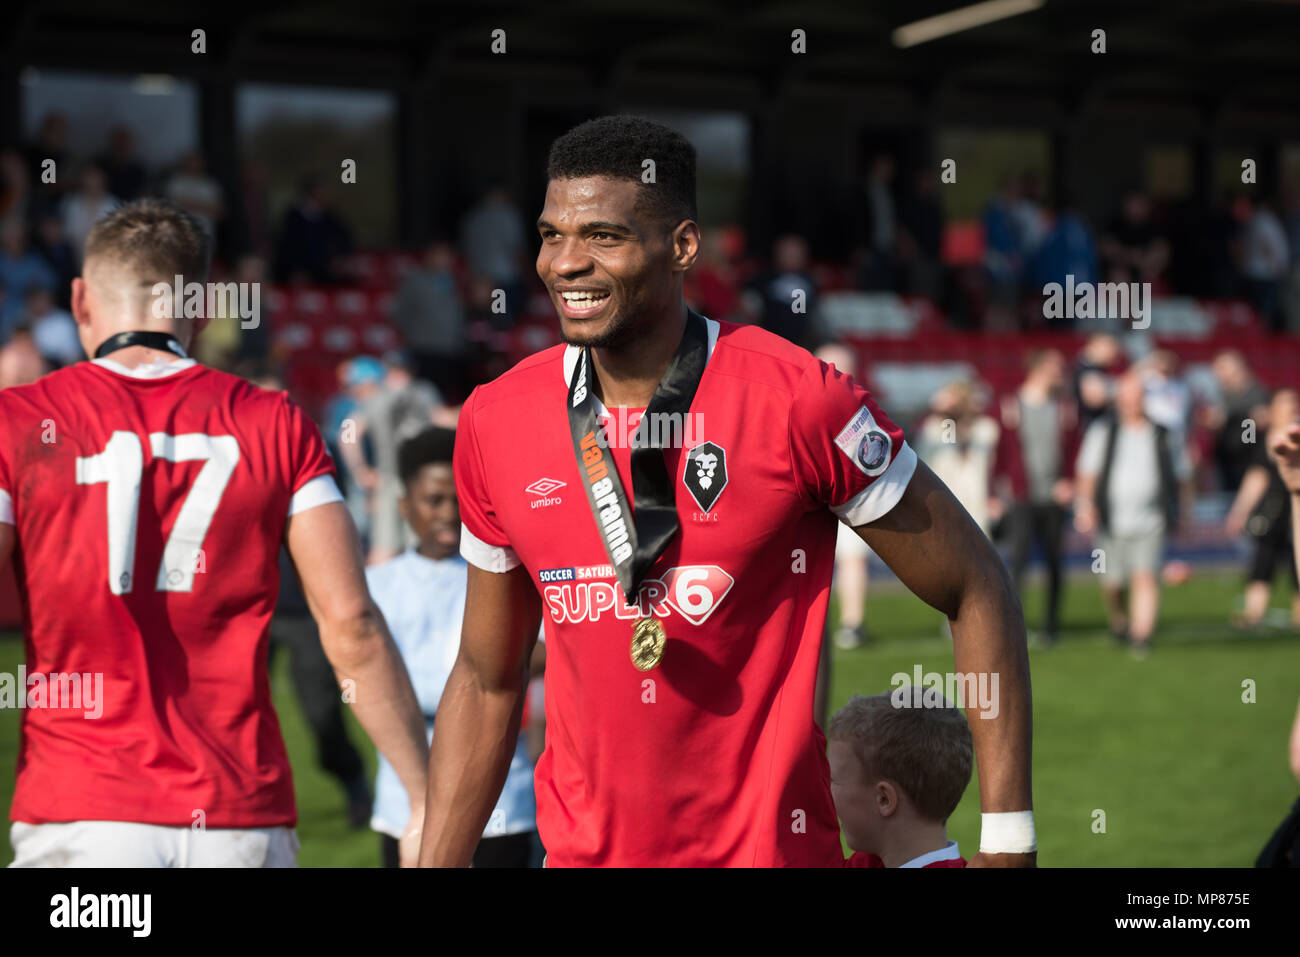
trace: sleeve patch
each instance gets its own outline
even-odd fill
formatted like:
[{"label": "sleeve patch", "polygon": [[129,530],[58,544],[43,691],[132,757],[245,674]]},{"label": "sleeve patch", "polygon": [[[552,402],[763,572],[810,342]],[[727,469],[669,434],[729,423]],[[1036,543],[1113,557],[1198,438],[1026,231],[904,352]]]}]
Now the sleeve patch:
[{"label": "sleeve patch", "polygon": [[892,440],[888,433],[879,427],[869,409],[864,404],[835,438],[835,443],[860,471],[872,477],[882,474],[891,464]]}]

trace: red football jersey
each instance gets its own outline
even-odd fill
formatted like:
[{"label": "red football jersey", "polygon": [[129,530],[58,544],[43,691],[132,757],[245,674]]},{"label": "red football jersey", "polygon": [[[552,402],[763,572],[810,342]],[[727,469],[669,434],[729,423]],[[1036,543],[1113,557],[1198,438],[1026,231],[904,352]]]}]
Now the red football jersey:
[{"label": "red football jersey", "polygon": [[[559,346],[534,356],[472,394],[461,414],[454,464],[463,523],[462,555],[478,567],[501,573],[522,562],[541,594],[547,641],[546,748],[535,771],[539,827],[550,865],[838,865],[843,861],[822,732],[814,722],[813,695],[833,565],[837,514],[854,526],[875,520],[897,504],[916,465],[916,456],[863,388],[796,346],[756,328],[709,321],[709,358],[678,448],[665,452],[681,529],[648,573],[636,606],[627,605],[588,504],[566,417],[567,390],[579,350]],[[661,619],[669,636],[661,664],[649,673],[636,670],[629,655],[633,623],[646,614]],[[630,451],[615,435],[609,449],[631,502]]]},{"label": "red football jersey", "polygon": [[[268,624],[279,593],[277,555],[289,513],[339,498],[328,453],[317,428],[285,394],[261,390],[239,378],[183,360],[131,370],[109,360],[78,363],[32,383],[0,392],[0,519],[16,526],[14,561],[22,601],[27,676],[80,675],[81,697],[55,694],[52,676],[46,702],[27,691],[11,820],[35,823],[83,820],[118,820],[164,825],[240,828],[291,825],[297,821],[290,770],[266,674]],[[101,701],[85,700],[98,683]]]}]

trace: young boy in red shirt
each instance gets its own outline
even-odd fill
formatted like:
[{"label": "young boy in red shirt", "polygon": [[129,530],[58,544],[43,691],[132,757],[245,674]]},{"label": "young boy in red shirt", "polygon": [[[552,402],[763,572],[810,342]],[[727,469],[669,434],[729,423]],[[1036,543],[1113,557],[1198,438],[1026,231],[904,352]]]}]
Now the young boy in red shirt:
[{"label": "young boy in red shirt", "polygon": [[855,853],[844,864],[854,867],[966,867],[955,841],[947,839],[946,823],[972,777],[973,743],[964,713],[945,698],[927,690],[924,700],[920,688],[902,687],[892,693],[853,697],[831,720],[827,734],[832,794],[848,845]]}]

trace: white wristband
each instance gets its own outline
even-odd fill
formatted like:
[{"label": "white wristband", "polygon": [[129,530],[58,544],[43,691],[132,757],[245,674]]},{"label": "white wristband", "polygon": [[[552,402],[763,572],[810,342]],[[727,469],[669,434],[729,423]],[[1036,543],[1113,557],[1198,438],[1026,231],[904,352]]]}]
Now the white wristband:
[{"label": "white wristband", "polygon": [[1032,811],[1025,811],[994,813],[986,813],[981,815],[981,831],[980,852],[989,854],[1006,853],[1028,853],[1036,851],[1036,838]]}]

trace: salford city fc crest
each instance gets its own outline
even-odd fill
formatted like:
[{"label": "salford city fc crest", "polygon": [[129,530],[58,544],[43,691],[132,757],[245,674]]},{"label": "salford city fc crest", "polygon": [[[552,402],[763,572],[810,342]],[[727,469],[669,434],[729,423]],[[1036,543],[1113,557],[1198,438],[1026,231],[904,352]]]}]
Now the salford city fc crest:
[{"label": "salford city fc crest", "polygon": [[683,481],[693,497],[703,511],[708,512],[714,505],[727,483],[726,454],[723,448],[712,442],[705,442],[691,449],[686,453]]}]

